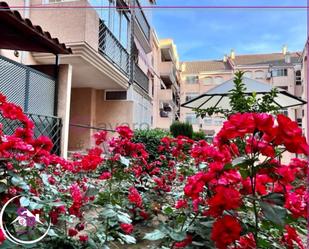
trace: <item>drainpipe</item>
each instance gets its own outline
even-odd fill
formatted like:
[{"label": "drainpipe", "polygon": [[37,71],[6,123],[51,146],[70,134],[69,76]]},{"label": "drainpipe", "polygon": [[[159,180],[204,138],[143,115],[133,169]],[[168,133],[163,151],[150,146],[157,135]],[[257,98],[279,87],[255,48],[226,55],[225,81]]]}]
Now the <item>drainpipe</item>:
[{"label": "drainpipe", "polygon": [[54,116],[57,116],[58,114],[58,97],[59,81],[59,67],[60,59],[58,54],[55,54],[55,59],[54,74],[55,84],[55,88],[54,105]]}]

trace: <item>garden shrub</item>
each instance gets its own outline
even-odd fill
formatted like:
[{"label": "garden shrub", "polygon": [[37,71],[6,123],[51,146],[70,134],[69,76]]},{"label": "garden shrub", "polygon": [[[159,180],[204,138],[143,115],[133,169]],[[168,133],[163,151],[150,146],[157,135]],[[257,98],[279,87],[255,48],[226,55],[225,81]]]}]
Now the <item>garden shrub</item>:
[{"label": "garden shrub", "polygon": [[170,131],[173,136],[175,138],[179,136],[185,136],[189,138],[192,138],[193,134],[193,128],[191,124],[187,123],[179,122],[180,121],[174,121],[170,127]]},{"label": "garden shrub", "polygon": [[159,157],[160,153],[158,153],[158,147],[161,143],[161,139],[164,137],[170,136],[169,132],[162,129],[157,128],[155,129],[148,129],[144,130],[140,129],[134,131],[134,135],[132,139],[133,143],[140,143],[144,144],[145,147],[149,154],[149,159],[151,160],[155,159]]},{"label": "garden shrub", "polygon": [[201,130],[202,131],[193,132],[193,134],[192,139],[196,141],[201,140],[205,140],[206,135],[205,132]]}]

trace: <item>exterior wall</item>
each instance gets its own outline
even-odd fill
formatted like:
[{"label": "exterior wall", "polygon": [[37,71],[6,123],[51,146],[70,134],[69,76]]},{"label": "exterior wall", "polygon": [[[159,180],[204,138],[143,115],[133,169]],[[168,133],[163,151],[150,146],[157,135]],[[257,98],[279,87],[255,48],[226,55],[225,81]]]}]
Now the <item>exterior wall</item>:
[{"label": "exterior wall", "polygon": [[[88,6],[89,4],[87,0],[81,0],[77,1],[72,1],[57,3],[46,4],[46,6],[51,5],[53,8],[43,10],[39,9],[33,8],[30,13],[30,18],[34,24],[39,24],[44,30],[48,30],[52,36],[57,37],[60,41],[65,43],[69,45],[76,43],[81,43],[85,42],[97,51],[98,47],[99,22],[99,18],[95,10],[91,8],[74,8],[74,10],[67,8],[56,8],[54,7],[69,6]],[[42,4],[42,0],[32,0],[30,5],[38,5]]]},{"label": "exterior wall", "polygon": [[[203,79],[207,78],[211,78],[213,82],[215,81],[216,77],[221,77],[223,82],[229,80],[233,77],[233,72],[231,69],[230,71],[218,72],[202,72],[197,75],[199,79],[196,84],[189,84],[185,81],[187,76],[194,76],[191,74],[187,74],[181,73],[181,85],[180,87],[181,91],[180,95],[181,103],[185,103],[187,95],[192,94],[196,94],[196,96],[200,95],[204,93],[217,86],[218,84],[213,83],[209,84],[204,82]],[[202,118],[197,118],[196,124],[192,124],[194,131],[204,130],[207,134],[211,134],[216,133],[220,130],[222,122],[222,117],[211,117],[211,121],[205,122],[207,121],[200,119]],[[187,115],[194,115],[194,113],[191,109],[180,107],[180,120],[185,123]],[[219,123],[219,126],[214,124]]]},{"label": "exterior wall", "polygon": [[117,101],[112,100],[108,101],[104,100],[104,91],[100,90],[96,90],[96,105],[95,118],[94,122],[96,127],[104,128],[109,129],[115,129],[117,126],[124,125],[131,127],[133,126],[133,101],[121,100],[115,100]]},{"label": "exterior wall", "polygon": [[[88,126],[94,126],[94,119],[93,115],[95,106],[95,93],[94,89],[88,88],[72,88],[71,95],[70,124],[80,124]],[[69,150],[84,150],[90,147],[91,143],[91,138],[93,134],[93,130],[87,128],[83,128],[71,126],[69,132]]]},{"label": "exterior wall", "polygon": [[[159,41],[159,48],[156,52],[154,59],[156,62],[157,69],[160,76],[157,76],[155,84],[155,103],[153,112],[155,117],[154,121],[154,127],[168,130],[170,126],[174,121],[178,119],[179,109],[179,93],[180,95],[179,88],[180,72],[178,55],[176,47],[172,39],[164,39]],[[168,50],[172,57],[172,59],[168,61],[163,61],[163,49]],[[163,80],[168,77],[171,82],[168,86]],[[168,105],[170,109],[168,112],[163,109],[164,105]],[[160,112],[164,111],[164,115]]]},{"label": "exterior wall", "polygon": [[70,111],[71,90],[72,76],[72,66],[70,65],[60,65],[59,71],[58,84],[58,105],[57,116],[61,118],[62,120],[61,144],[61,156],[62,156],[66,158],[67,156],[69,140],[69,133]]}]

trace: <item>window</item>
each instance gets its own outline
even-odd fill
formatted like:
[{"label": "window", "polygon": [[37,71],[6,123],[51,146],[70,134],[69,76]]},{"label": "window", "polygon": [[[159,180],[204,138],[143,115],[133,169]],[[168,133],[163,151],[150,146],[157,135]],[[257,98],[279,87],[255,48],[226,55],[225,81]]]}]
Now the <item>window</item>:
[{"label": "window", "polygon": [[299,70],[297,71],[296,72],[296,85],[302,85],[301,75],[301,71]]},{"label": "window", "polygon": [[217,126],[221,126],[223,123],[223,119],[218,117],[214,119],[214,125]]},{"label": "window", "polygon": [[213,83],[213,78],[211,77],[206,77],[201,80],[203,84],[208,85],[214,84]]},{"label": "window", "polygon": [[297,118],[297,123],[300,128],[302,127],[302,118]]},{"label": "window", "polygon": [[214,83],[217,84],[221,84],[223,81],[223,77],[219,76],[216,76],[214,80]]},{"label": "window", "polygon": [[189,84],[197,84],[198,82],[198,76],[186,76],[186,83]]},{"label": "window", "polygon": [[204,124],[207,126],[211,126],[212,124],[212,119],[213,118],[208,117],[204,118]]},{"label": "window", "polygon": [[196,118],[196,114],[192,113],[187,113],[186,115],[186,119],[185,119],[187,123],[193,124],[197,124],[198,123],[198,119]]},{"label": "window", "polygon": [[288,86],[278,86],[278,88],[284,89],[284,90],[288,91]]},{"label": "window", "polygon": [[272,70],[272,76],[275,77],[279,77],[288,76],[288,70],[286,69],[276,69]]},{"label": "window", "polygon": [[251,71],[247,71],[244,73],[244,77],[248,78],[252,78],[252,72]]},{"label": "window", "polygon": [[285,109],[278,110],[279,113],[284,115],[287,116],[288,116],[288,110],[286,109]]},{"label": "window", "polygon": [[127,98],[127,92],[125,91],[107,91],[105,95],[105,100],[126,100]]},{"label": "window", "polygon": [[260,70],[256,71],[255,72],[255,79],[264,79],[265,75],[264,71]]},{"label": "window", "polygon": [[191,100],[192,99],[193,99],[199,95],[199,93],[186,93],[186,102]]}]

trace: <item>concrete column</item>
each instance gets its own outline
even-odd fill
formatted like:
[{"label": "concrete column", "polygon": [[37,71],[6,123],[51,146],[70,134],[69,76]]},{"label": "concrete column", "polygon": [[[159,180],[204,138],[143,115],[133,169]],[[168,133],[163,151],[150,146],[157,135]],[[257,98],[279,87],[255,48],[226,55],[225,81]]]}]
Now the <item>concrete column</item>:
[{"label": "concrete column", "polygon": [[62,121],[61,144],[61,156],[65,158],[67,158],[68,147],[69,135],[70,110],[71,95],[72,73],[72,66],[70,65],[64,64],[59,66],[58,89],[58,107],[57,111],[58,117],[60,117]]}]

